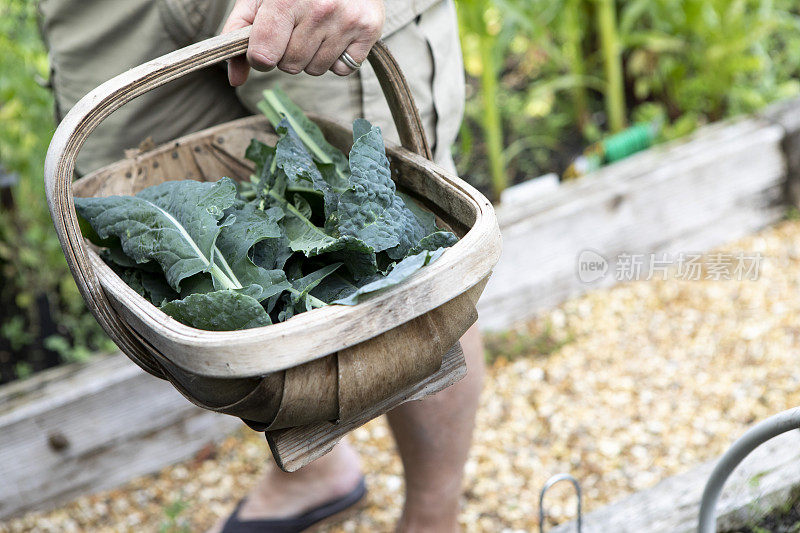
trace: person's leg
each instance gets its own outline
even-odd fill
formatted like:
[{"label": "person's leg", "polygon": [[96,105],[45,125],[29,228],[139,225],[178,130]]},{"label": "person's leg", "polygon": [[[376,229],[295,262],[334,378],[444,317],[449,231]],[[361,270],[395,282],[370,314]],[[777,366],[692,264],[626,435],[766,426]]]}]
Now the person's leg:
[{"label": "person's leg", "polygon": [[362,476],[358,455],[348,442],[344,441],[334,448],[331,452],[296,472],[288,473],[276,468],[271,468],[266,476],[259,481],[242,506],[239,516],[244,520],[264,517],[279,518],[295,516],[332,500],[339,498],[352,491],[358,484]]},{"label": "person's leg", "polygon": [[[482,341],[477,327],[473,326],[460,340],[469,371],[461,381],[431,397],[399,406],[387,414],[403,463],[406,482],[406,499],[398,530],[404,532],[456,532],[463,470],[470,446],[476,411],[485,371]],[[357,453],[344,440],[329,453],[294,473],[285,473],[273,466],[249,493],[239,512],[240,520],[272,519],[295,516],[348,493],[356,487],[362,475]],[[209,533],[220,532],[226,519],[222,519]]]},{"label": "person's leg", "polygon": [[[456,531],[463,468],[469,448],[484,371],[483,351],[477,327],[472,327],[461,340],[469,373],[462,381],[430,398],[398,407],[388,415],[405,468],[407,498],[399,527],[400,531]],[[385,42],[394,53],[410,85],[428,137],[435,150],[435,162],[451,172],[456,171],[449,151],[460,126],[464,100],[464,81],[454,4],[449,0],[435,5],[412,23],[386,38]],[[318,78],[303,75],[291,76],[276,70],[267,73],[252,72],[247,83],[236,90],[241,102],[254,113],[266,87],[281,86],[304,111],[333,115],[345,123],[361,115],[380,127],[388,139],[397,140],[392,118],[376,77],[369,64],[365,64],[357,75],[339,78],[330,73]],[[273,511],[277,506],[269,502],[294,475],[275,472],[259,483],[248,498],[254,503],[243,506],[242,515],[248,507],[249,519],[275,517]],[[342,460],[350,454],[339,454],[340,445],[330,454],[304,468],[307,480],[315,477],[316,464],[324,460],[341,469],[354,468]],[[309,496],[298,479],[298,503],[307,505]],[[330,499],[331,495],[321,483],[315,488]]]},{"label": "person's leg", "polygon": [[[362,476],[359,457],[345,439],[330,452],[294,473],[285,473],[271,464],[267,474],[260,479],[248,494],[239,511],[238,518],[242,521],[285,518],[297,516],[326,503],[345,496],[357,487]],[[222,529],[228,517],[224,517],[207,533],[218,533]]]},{"label": "person's leg", "polygon": [[469,451],[479,397],[485,372],[482,342],[477,327],[473,326],[462,338],[461,343],[469,371],[463,380],[435,395],[420,401],[405,403],[387,414],[403,463],[406,482],[406,499],[398,530],[404,532],[450,532],[458,530],[457,521],[461,491],[463,469]]}]

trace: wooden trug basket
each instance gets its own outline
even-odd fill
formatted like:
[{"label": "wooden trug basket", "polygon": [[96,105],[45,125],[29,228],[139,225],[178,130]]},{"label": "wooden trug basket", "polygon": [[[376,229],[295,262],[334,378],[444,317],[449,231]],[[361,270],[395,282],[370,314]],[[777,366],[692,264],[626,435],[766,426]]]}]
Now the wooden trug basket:
[{"label": "wooden trug basket", "polygon": [[[382,292],[355,306],[331,306],[302,313],[283,323],[236,332],[210,332],[191,328],[170,318],[127,286],[101,259],[80,233],[72,198],[132,193],[170,179],[216,180],[225,175],[237,180],[248,179],[254,167],[242,156],[252,137],[274,144],[276,137],[265,117],[248,117],[198,132],[108,166],[72,183],[75,159],[84,141],[102,120],[131,99],[190,72],[243,53],[247,47],[249,27],[192,45],[130,70],[98,87],[78,102],[60,124],[50,144],[45,167],[46,199],[69,266],[86,303],[100,324],[126,355],[151,374],[170,381],[188,400],[207,409],[240,417],[255,429],[265,431],[276,461],[283,470],[293,471],[330,450],[345,433],[401,403],[439,391],[462,378],[467,369],[457,340],[477,318],[475,304],[500,253],[500,235],[491,203],[467,184],[434,164],[411,93],[394,59],[382,43],[376,44],[369,57],[391,109],[403,146],[387,143],[387,152],[398,187],[416,198],[462,238],[435,261],[397,287]],[[347,152],[352,142],[352,131],[332,120],[312,116],[332,144]]]}]

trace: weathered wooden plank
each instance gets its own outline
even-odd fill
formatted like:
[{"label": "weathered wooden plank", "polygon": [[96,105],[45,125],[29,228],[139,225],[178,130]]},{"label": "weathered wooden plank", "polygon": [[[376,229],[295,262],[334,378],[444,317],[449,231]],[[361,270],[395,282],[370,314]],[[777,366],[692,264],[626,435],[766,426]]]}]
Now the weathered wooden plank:
[{"label": "weathered wooden plank", "polygon": [[787,167],[787,177],[784,188],[789,204],[800,208],[800,98],[795,98],[786,101],[780,102],[769,107],[763,114],[765,119],[780,126],[784,131],[784,137],[782,141],[782,148],[786,157]]},{"label": "weathered wooden plank", "polygon": [[120,353],[82,365],[71,365],[42,373],[31,380],[0,389],[0,517],[55,505],[84,493],[110,488],[137,476],[147,474],[190,456],[209,442],[220,439],[241,424],[237,419],[205,411],[192,405],[167,383],[146,374]]},{"label": "weathered wooden plank", "polygon": [[[696,531],[701,496],[706,482],[716,461],[711,461],[682,474],[666,479],[650,489],[636,493],[584,516],[583,533],[688,533]],[[728,480],[717,508],[718,526],[721,530],[733,530],[755,521],[776,506],[785,503],[790,493],[800,482],[800,432],[794,431],[776,437],[755,450],[736,470]],[[574,522],[551,529],[551,533],[571,533],[576,530]]]},{"label": "weathered wooden plank", "polygon": [[[747,119],[703,129],[685,142],[652,149],[605,168],[579,181],[563,185],[559,190],[538,201],[497,209],[504,242],[503,254],[478,306],[482,327],[486,329],[504,328],[587,290],[614,284],[614,258],[621,253],[671,253],[704,251],[766,226],[780,218],[784,211],[786,164],[781,148],[783,128],[760,119]],[[584,284],[576,277],[577,257],[585,249],[593,249],[609,260],[611,268],[603,282]]]}]

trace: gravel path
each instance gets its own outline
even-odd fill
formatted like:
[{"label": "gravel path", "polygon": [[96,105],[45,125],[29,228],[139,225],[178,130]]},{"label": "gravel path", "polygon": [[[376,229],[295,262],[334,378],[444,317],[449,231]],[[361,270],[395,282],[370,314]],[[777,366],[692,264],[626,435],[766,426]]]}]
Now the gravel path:
[{"label": "gravel path", "polygon": [[[466,469],[466,489],[462,518],[465,531],[535,531],[538,490],[549,476],[566,470],[582,481],[588,511],[717,456],[753,422],[800,403],[800,371],[796,362],[800,346],[800,221],[787,222],[724,248],[730,252],[762,253],[761,274],[757,281],[654,281],[629,283],[572,300],[515,331],[490,339],[495,357],[482,399],[475,444]],[[47,513],[32,514],[0,525],[0,532],[47,531],[200,531],[231,510],[267,465],[267,445],[258,434],[243,431],[194,459],[132,482],[122,488],[87,497]],[[403,485],[401,470],[386,424],[380,419],[353,433],[353,442],[363,455],[370,491],[365,511],[326,531],[389,531],[400,512]],[[566,487],[548,496],[548,510],[559,521],[570,519],[574,503]]]}]

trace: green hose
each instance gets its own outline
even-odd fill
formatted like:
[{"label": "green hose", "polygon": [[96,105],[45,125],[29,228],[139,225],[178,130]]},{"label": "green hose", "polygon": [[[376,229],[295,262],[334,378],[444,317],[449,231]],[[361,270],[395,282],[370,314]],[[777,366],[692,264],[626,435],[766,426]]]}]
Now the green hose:
[{"label": "green hose", "polygon": [[605,162],[609,163],[621,160],[633,154],[648,148],[654,143],[658,132],[658,128],[655,124],[646,123],[635,125],[609,137],[601,141],[602,152],[604,155]]},{"label": "green hose", "polygon": [[582,155],[578,156],[566,170],[562,179],[573,179],[593,172],[605,164],[616,162],[648,148],[654,144],[661,129],[661,122],[637,124],[607,138],[587,148]]}]

